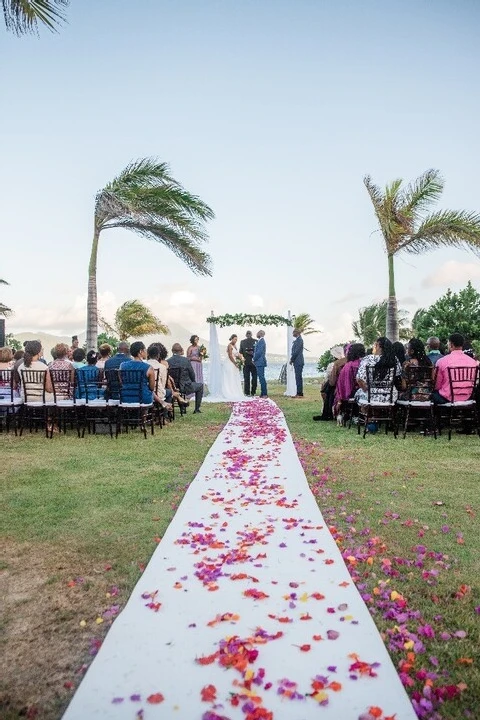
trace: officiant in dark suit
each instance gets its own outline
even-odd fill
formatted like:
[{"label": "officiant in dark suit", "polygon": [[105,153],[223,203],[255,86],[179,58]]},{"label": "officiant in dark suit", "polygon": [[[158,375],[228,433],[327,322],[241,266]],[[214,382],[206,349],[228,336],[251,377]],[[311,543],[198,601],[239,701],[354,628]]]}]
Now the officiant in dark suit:
[{"label": "officiant in dark suit", "polygon": [[253,358],[256,341],[253,337],[251,331],[247,331],[245,339],[241,339],[239,351],[244,358],[243,377],[244,375],[244,394],[247,396],[255,396],[257,387],[257,370],[253,362]]},{"label": "officiant in dark suit", "polygon": [[303,397],[303,378],[304,356],[303,352],[304,348],[303,338],[301,336],[301,331],[294,329],[293,332],[293,336],[295,339],[292,345],[290,363],[294,369],[297,389],[297,393],[295,397],[299,398]]}]

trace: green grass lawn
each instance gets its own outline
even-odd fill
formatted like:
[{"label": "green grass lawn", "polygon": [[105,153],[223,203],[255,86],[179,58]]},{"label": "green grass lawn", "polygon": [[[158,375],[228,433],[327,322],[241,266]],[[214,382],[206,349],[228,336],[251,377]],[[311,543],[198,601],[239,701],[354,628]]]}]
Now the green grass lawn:
[{"label": "green grass lawn", "polygon": [[[0,436],[2,467],[4,578],[7,587],[4,623],[4,672],[1,714],[7,718],[36,717],[58,719],[115,615],[126,600],[208,450],[230,413],[226,405],[204,405],[202,416],[187,415],[146,440],[134,432],[114,440],[105,435],[80,440],[74,435],[46,440],[42,435]],[[439,707],[440,716],[449,720],[475,716],[480,683],[477,657],[478,643],[479,570],[478,507],[480,472],[480,443],[477,437],[454,435],[450,444],[445,436],[436,440],[411,433],[405,440],[379,434],[364,439],[332,423],[312,422],[312,415],[319,413],[319,384],[308,383],[304,400],[283,398],[283,387],[271,384],[270,393],[284,411],[313,490],[382,633],[413,692],[424,689],[426,672],[440,675],[431,682],[445,694],[455,696]],[[410,642],[423,644],[412,660]],[[397,619],[400,611],[409,616],[402,625]],[[391,601],[392,591],[403,599]]]}]

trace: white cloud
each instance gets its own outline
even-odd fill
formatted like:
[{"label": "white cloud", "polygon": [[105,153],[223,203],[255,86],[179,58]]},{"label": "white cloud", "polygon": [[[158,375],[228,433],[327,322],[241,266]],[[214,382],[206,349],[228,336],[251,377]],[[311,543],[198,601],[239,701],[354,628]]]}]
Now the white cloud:
[{"label": "white cloud", "polygon": [[173,291],[170,297],[168,305],[173,307],[189,305],[194,305],[196,301],[196,295],[190,291],[182,290]]},{"label": "white cloud", "polygon": [[248,295],[247,297],[251,307],[254,308],[263,308],[264,306],[264,301],[262,297],[258,295]]},{"label": "white cloud", "polygon": [[448,261],[442,265],[435,271],[426,277],[422,283],[423,287],[445,287],[451,284],[465,284],[470,280],[476,278],[480,278],[480,263],[476,262],[463,263],[456,261]]}]

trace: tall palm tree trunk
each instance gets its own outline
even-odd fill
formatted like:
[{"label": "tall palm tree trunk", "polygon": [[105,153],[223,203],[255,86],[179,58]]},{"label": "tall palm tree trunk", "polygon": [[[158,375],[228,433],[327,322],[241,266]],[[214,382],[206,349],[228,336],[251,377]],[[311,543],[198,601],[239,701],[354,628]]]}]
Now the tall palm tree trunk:
[{"label": "tall palm tree trunk", "polygon": [[99,230],[95,229],[89,265],[88,293],[87,300],[87,327],[86,338],[87,350],[96,350],[98,337],[98,316],[97,285],[96,278]]},{"label": "tall palm tree trunk", "polygon": [[394,254],[388,254],[389,293],[387,305],[386,332],[386,336],[390,341],[395,342],[399,340],[398,315],[397,300],[395,290],[394,265]]}]

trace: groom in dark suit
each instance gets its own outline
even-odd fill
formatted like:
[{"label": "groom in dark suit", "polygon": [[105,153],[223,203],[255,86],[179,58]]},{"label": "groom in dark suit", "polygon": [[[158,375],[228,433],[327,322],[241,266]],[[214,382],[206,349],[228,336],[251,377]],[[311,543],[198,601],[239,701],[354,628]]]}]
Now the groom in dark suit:
[{"label": "groom in dark suit", "polygon": [[293,332],[293,336],[295,339],[292,345],[290,363],[294,369],[297,389],[297,393],[295,397],[299,398],[304,396],[303,393],[303,378],[304,356],[303,352],[304,348],[303,338],[301,336],[301,331],[294,329]]},{"label": "groom in dark suit", "polygon": [[255,346],[253,358],[253,362],[256,368],[261,392],[259,397],[268,397],[266,380],[265,377],[265,367],[267,366],[266,353],[265,333],[262,329],[257,332],[257,342]]}]

